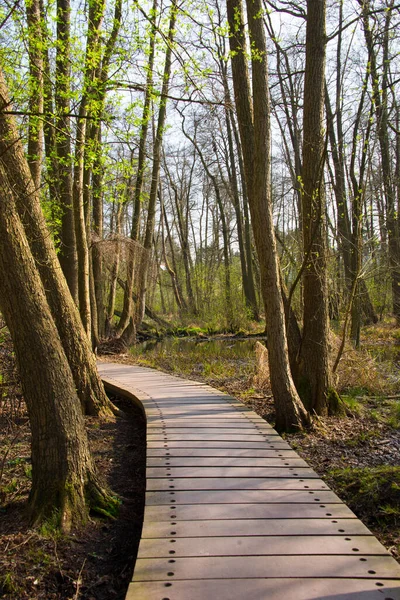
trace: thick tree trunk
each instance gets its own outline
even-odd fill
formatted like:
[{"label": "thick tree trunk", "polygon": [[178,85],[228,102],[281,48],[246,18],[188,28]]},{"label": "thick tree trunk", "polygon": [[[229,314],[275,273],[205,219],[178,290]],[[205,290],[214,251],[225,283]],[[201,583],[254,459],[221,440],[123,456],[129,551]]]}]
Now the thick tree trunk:
[{"label": "thick tree trunk", "polygon": [[41,277],[51,311],[59,333],[73,376],[78,394],[85,412],[89,414],[109,414],[115,410],[105,394],[102,383],[98,375],[95,358],[92,352],[77,309],[68,290],[66,281],[61,271],[53,243],[42,212],[39,195],[35,189],[25,157],[21,141],[11,115],[1,115],[5,107],[10,105],[3,77],[0,71],[0,161],[6,171],[16,201],[17,209],[23,223],[29,243]]},{"label": "thick tree trunk", "polygon": [[91,502],[94,508],[101,503],[104,509],[108,502],[107,496],[99,487],[86,436],[83,417],[72,374],[50,311],[41,281],[25,235],[24,229],[16,211],[12,188],[8,182],[3,164],[0,164],[0,176],[2,195],[0,206],[0,235],[2,242],[0,248],[0,307],[11,333],[19,367],[24,395],[28,410],[32,436],[32,485],[29,501],[31,521],[35,523],[54,516],[55,510],[59,512],[60,525],[67,530],[73,525],[79,525],[87,519]]}]

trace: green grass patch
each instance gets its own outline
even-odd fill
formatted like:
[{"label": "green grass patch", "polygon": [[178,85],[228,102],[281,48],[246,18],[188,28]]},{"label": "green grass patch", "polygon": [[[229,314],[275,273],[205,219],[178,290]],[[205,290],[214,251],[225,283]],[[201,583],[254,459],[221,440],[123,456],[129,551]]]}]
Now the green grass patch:
[{"label": "green grass patch", "polygon": [[139,364],[153,367],[190,378],[201,379],[217,386],[227,381],[237,380],[243,382],[250,386],[250,382],[255,370],[255,361],[254,340],[248,340],[238,341],[234,338],[228,339],[217,339],[202,341],[180,337],[170,337],[154,343],[133,346],[130,351]]},{"label": "green grass patch", "polygon": [[376,523],[389,529],[400,525],[400,466],[382,466],[375,467],[335,469],[328,472],[328,477],[337,492],[357,515],[368,520],[369,523]]},{"label": "green grass patch", "polygon": [[392,405],[390,414],[388,420],[388,424],[394,428],[396,429],[400,429],[400,401],[397,401]]}]

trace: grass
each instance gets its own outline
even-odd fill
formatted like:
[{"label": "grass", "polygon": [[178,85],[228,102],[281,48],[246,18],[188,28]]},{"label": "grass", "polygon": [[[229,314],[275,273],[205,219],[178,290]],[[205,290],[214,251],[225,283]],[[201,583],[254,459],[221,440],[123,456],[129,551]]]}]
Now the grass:
[{"label": "grass", "polygon": [[388,529],[399,526],[400,522],[400,466],[380,466],[378,467],[332,469],[328,474],[328,480],[334,480],[336,490],[357,515],[371,523],[376,523]]},{"label": "grass", "polygon": [[194,379],[200,379],[224,389],[237,387],[238,392],[244,388],[251,387],[255,367],[254,350],[254,342],[247,340],[243,342],[235,342],[228,340],[216,340],[199,342],[178,338],[167,338],[153,347],[150,345],[146,348],[135,346],[131,348],[131,354],[138,363],[147,366],[158,368],[165,371]]},{"label": "grass", "polygon": [[400,429],[400,401],[397,401],[392,404],[390,415],[388,419],[388,423],[395,429]]},{"label": "grass", "polygon": [[0,595],[2,596],[6,594],[14,594],[19,593],[20,589],[15,581],[14,575],[10,572],[7,572],[0,576]]}]

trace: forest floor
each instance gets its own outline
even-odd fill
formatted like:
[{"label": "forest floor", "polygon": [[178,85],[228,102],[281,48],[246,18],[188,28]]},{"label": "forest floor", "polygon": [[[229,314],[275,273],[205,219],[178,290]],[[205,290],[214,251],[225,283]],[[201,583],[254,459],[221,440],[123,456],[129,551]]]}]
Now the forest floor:
[{"label": "forest floor", "polygon": [[[0,329],[0,437],[2,441],[0,451],[0,597],[9,600],[123,600],[131,576],[140,537],[143,512],[145,476],[145,432],[143,418],[135,408],[119,399],[127,418],[103,421],[87,418],[87,427],[98,470],[121,501],[120,515],[114,522],[93,518],[86,528],[63,537],[50,521],[38,529],[31,529],[27,521],[26,510],[30,484],[30,434],[11,347],[6,334]],[[287,440],[348,504],[398,560],[400,556],[400,372],[396,359],[378,360],[366,351],[356,352],[346,347],[338,372],[336,383],[346,407],[346,417],[315,418],[312,430],[304,434],[286,435]],[[140,363],[210,384],[239,398],[270,422],[274,423],[274,410],[267,367],[260,351],[237,352],[233,343],[226,343],[209,352],[205,344],[199,344],[190,351],[156,349],[142,354],[140,350],[103,356],[102,360],[125,363]],[[364,330],[364,345],[396,349],[399,333],[389,323]],[[333,355],[339,340],[332,338]]]},{"label": "forest floor", "polygon": [[91,448],[99,475],[121,500],[119,516],[113,521],[91,517],[86,527],[63,536],[51,520],[38,528],[30,528],[26,512],[31,477],[30,454],[30,435],[26,411],[19,387],[11,347],[4,334],[0,346],[0,474],[0,597],[9,600],[123,600],[132,575],[142,528],[145,486],[145,423],[141,412],[129,402],[116,398],[112,400],[125,412],[125,418],[102,420],[87,417],[86,422]]}]

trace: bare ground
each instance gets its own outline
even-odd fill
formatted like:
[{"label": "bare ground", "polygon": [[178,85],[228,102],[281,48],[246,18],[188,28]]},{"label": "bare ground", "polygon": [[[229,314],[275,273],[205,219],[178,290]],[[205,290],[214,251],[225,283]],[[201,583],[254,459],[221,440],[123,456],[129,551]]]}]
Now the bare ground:
[{"label": "bare ground", "polygon": [[[79,600],[123,600],[132,574],[140,538],[143,516],[145,480],[145,424],[140,412],[126,402],[117,400],[118,405],[125,411],[126,417],[104,421],[92,418],[87,419],[87,428],[94,457],[99,474],[121,500],[121,504],[118,518],[114,520],[91,519],[86,527],[67,536],[63,536],[49,523],[38,529],[30,529],[26,516],[26,507],[30,484],[30,436],[26,421],[25,410],[21,399],[18,419],[11,419],[3,400],[0,421],[0,431],[2,435],[2,472],[0,478],[1,499],[0,508],[0,597],[11,600]],[[4,456],[3,449],[9,447],[8,455]]]}]

